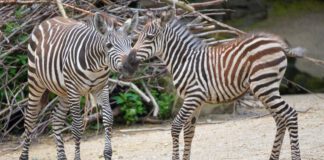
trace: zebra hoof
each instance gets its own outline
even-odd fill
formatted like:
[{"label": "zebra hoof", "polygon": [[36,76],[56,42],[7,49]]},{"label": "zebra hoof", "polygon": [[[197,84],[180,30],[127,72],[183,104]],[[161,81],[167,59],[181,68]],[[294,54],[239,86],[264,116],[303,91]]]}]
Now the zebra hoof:
[{"label": "zebra hoof", "polygon": [[57,158],[59,160],[67,160],[65,153],[58,153]]},{"label": "zebra hoof", "polygon": [[21,155],[19,159],[20,160],[28,160],[28,155]]},{"label": "zebra hoof", "polygon": [[111,156],[104,156],[105,160],[111,160]]},{"label": "zebra hoof", "polygon": [[111,160],[112,158],[112,152],[106,151],[104,151],[104,156],[105,160]]},{"label": "zebra hoof", "polygon": [[180,157],[178,156],[172,156],[172,160],[180,160]]},{"label": "zebra hoof", "polygon": [[279,156],[273,157],[275,156],[271,156],[269,160],[279,160]]}]

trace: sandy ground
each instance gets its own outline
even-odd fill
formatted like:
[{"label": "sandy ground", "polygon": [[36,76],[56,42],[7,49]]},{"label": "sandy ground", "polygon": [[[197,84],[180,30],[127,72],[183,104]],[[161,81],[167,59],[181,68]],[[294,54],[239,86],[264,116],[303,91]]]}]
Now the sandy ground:
[{"label": "sandy ground", "polygon": [[[224,121],[216,124],[201,124],[196,127],[196,135],[193,142],[192,159],[209,160],[223,159],[242,160],[253,160],[268,159],[274,138],[275,132],[275,124],[271,115],[259,118],[247,118]],[[170,125],[158,125],[152,127],[159,127],[166,130],[134,132],[121,133],[117,128],[114,130],[113,143],[113,159],[134,160],[167,160],[171,159],[172,149],[170,131]],[[299,113],[299,129],[301,153],[303,159],[312,160],[317,160],[324,159],[324,98],[319,98],[313,95],[300,95],[296,96],[285,96],[284,98],[299,111],[304,111],[309,108],[312,108],[305,113]],[[30,159],[35,160],[39,160],[56,159],[56,151],[54,141],[50,138],[41,138],[38,142],[31,145]],[[104,143],[103,135],[98,135],[82,141],[81,146],[81,155],[83,160],[99,159],[103,159],[102,154]],[[4,152],[4,146],[0,146],[0,159],[5,160],[18,159],[21,150],[16,151]],[[289,138],[286,134],[281,154],[281,159],[290,159],[290,153]],[[74,145],[73,140],[66,142],[66,152],[69,160],[74,158]],[[203,122],[207,119],[202,118],[199,122]],[[139,128],[145,128],[148,126],[142,126]]]}]

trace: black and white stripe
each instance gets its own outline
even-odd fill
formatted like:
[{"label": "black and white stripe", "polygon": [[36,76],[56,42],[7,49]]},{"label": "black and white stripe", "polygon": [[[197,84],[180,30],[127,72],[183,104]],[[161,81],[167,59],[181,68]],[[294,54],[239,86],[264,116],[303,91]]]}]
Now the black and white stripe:
[{"label": "black and white stripe", "polygon": [[183,157],[184,160],[190,159],[191,143],[194,136],[196,122],[203,103],[221,103],[235,100],[246,92],[251,91],[258,99],[264,103],[275,119],[277,126],[277,131],[270,159],[279,159],[280,150],[284,136],[286,128],[288,129],[291,141],[292,160],[300,160],[300,155],[298,137],[297,112],[281,98],[279,91],[279,86],[287,65],[286,54],[293,55],[300,53],[294,53],[282,39],[274,35],[263,33],[248,34],[233,41],[215,46],[208,46],[202,41],[196,38],[182,25],[175,19],[171,20],[166,16],[157,20],[149,21],[145,26],[133,48],[135,56],[132,51],[128,59],[128,64],[136,64],[137,60],[141,61],[149,58],[153,56],[158,56],[165,64],[172,75],[173,82],[177,90],[178,95],[184,99],[184,103],[172,124],[173,154],[172,160],[179,160],[179,135],[181,130],[184,129],[184,137],[185,145]]},{"label": "black and white stripe", "polygon": [[104,13],[96,13],[95,16],[91,16],[87,22],[82,22],[60,17],[53,18],[45,21],[34,28],[28,48],[30,52],[28,55],[28,62],[29,68],[28,72],[29,94],[28,106],[25,111],[25,137],[23,149],[20,159],[28,159],[28,153],[30,142],[30,136],[35,126],[39,112],[45,104],[43,99],[46,99],[48,92],[54,92],[59,98],[59,103],[53,112],[53,129],[57,146],[57,159],[66,159],[63,140],[61,133],[67,116],[69,110],[73,118],[72,126],[72,131],[75,142],[75,159],[80,159],[80,142],[83,127],[79,102],[81,96],[95,95],[96,97],[101,99],[102,104],[103,122],[105,130],[105,144],[104,155],[105,159],[111,159],[112,153],[110,140],[113,121],[112,112],[109,103],[109,92],[107,84],[109,70],[120,71],[123,61],[130,51],[132,41],[128,34],[136,25],[137,19],[136,15],[132,21],[128,19],[120,29],[115,29],[117,21],[112,17]]}]

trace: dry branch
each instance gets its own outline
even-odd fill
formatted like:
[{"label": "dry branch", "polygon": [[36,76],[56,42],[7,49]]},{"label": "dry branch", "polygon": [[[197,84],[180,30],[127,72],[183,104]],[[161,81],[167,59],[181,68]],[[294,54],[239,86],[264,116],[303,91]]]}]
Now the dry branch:
[{"label": "dry branch", "polygon": [[159,107],[155,99],[148,88],[144,82],[145,81],[142,81],[142,85],[144,88],[146,93],[149,97],[151,100],[152,104],[154,108],[153,113],[153,117],[157,117],[159,112]]},{"label": "dry branch", "polygon": [[62,4],[61,0],[56,0],[57,5],[60,12],[64,18],[68,18],[68,16],[67,16]]},{"label": "dry branch", "polygon": [[304,56],[303,58],[314,63],[323,67],[324,67],[324,61],[319,59],[312,58],[310,57]]},{"label": "dry branch", "polygon": [[1,0],[0,3],[1,4],[28,4],[43,3],[49,3],[52,1],[50,0],[22,0],[24,1],[18,0]]},{"label": "dry branch", "polygon": [[63,6],[65,6],[72,9],[85,13],[89,15],[93,15],[95,14],[91,12],[80,8],[76,7],[75,6],[63,3]]},{"label": "dry branch", "polygon": [[1,59],[7,56],[17,50],[29,40],[30,39],[26,39],[24,40],[10,49],[6,52],[0,55],[0,59]]},{"label": "dry branch", "polygon": [[212,0],[212,1],[197,3],[192,3],[189,5],[195,8],[195,9],[200,8],[214,6],[222,4],[224,1],[225,0]]},{"label": "dry branch", "polygon": [[[195,11],[195,9],[191,6],[181,1],[177,1],[176,4],[176,6],[186,11],[191,12],[197,13],[199,16],[219,26],[227,29],[236,32],[237,35],[241,35],[246,33],[240,30],[223,23],[209,17],[197,11]],[[167,3],[173,5],[173,3],[176,1],[170,0],[160,0]]]},{"label": "dry branch", "polygon": [[151,99],[137,87],[134,83],[130,82],[126,82],[122,81],[109,78],[108,81],[114,83],[115,83],[122,86],[128,86],[132,88],[137,93],[147,102],[149,102],[147,103],[151,102]]}]

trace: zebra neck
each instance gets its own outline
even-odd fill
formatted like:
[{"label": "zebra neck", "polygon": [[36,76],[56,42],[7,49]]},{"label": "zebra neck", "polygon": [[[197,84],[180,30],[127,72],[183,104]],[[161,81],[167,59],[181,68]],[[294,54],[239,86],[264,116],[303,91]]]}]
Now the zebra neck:
[{"label": "zebra neck", "polygon": [[107,68],[108,65],[107,60],[106,51],[104,45],[104,39],[101,35],[97,34],[95,34],[93,38],[91,37],[88,43],[84,44],[85,48],[84,57],[83,63],[82,68],[83,68],[89,71],[97,72]]},{"label": "zebra neck", "polygon": [[184,99],[187,91],[193,89],[192,87],[196,87],[197,79],[197,69],[199,65],[203,60],[202,55],[204,55],[208,49],[207,45],[202,42],[191,35],[188,31],[184,30],[185,32],[178,31],[173,30],[173,35],[169,33],[164,33],[164,38],[163,36],[164,41],[160,44],[162,52],[159,57],[167,66],[168,71],[172,74],[173,82],[177,90],[177,94]]},{"label": "zebra neck", "polygon": [[171,26],[167,28],[163,34],[163,36],[161,39],[160,47],[157,48],[161,48],[162,52],[159,56],[162,61],[167,65],[168,69],[171,73],[174,73],[175,68],[177,68],[180,66],[187,65],[187,63],[193,63],[190,61],[193,61],[197,56],[209,48],[204,44],[201,40],[194,37],[187,29],[180,25],[181,26],[172,26],[171,24]]}]

